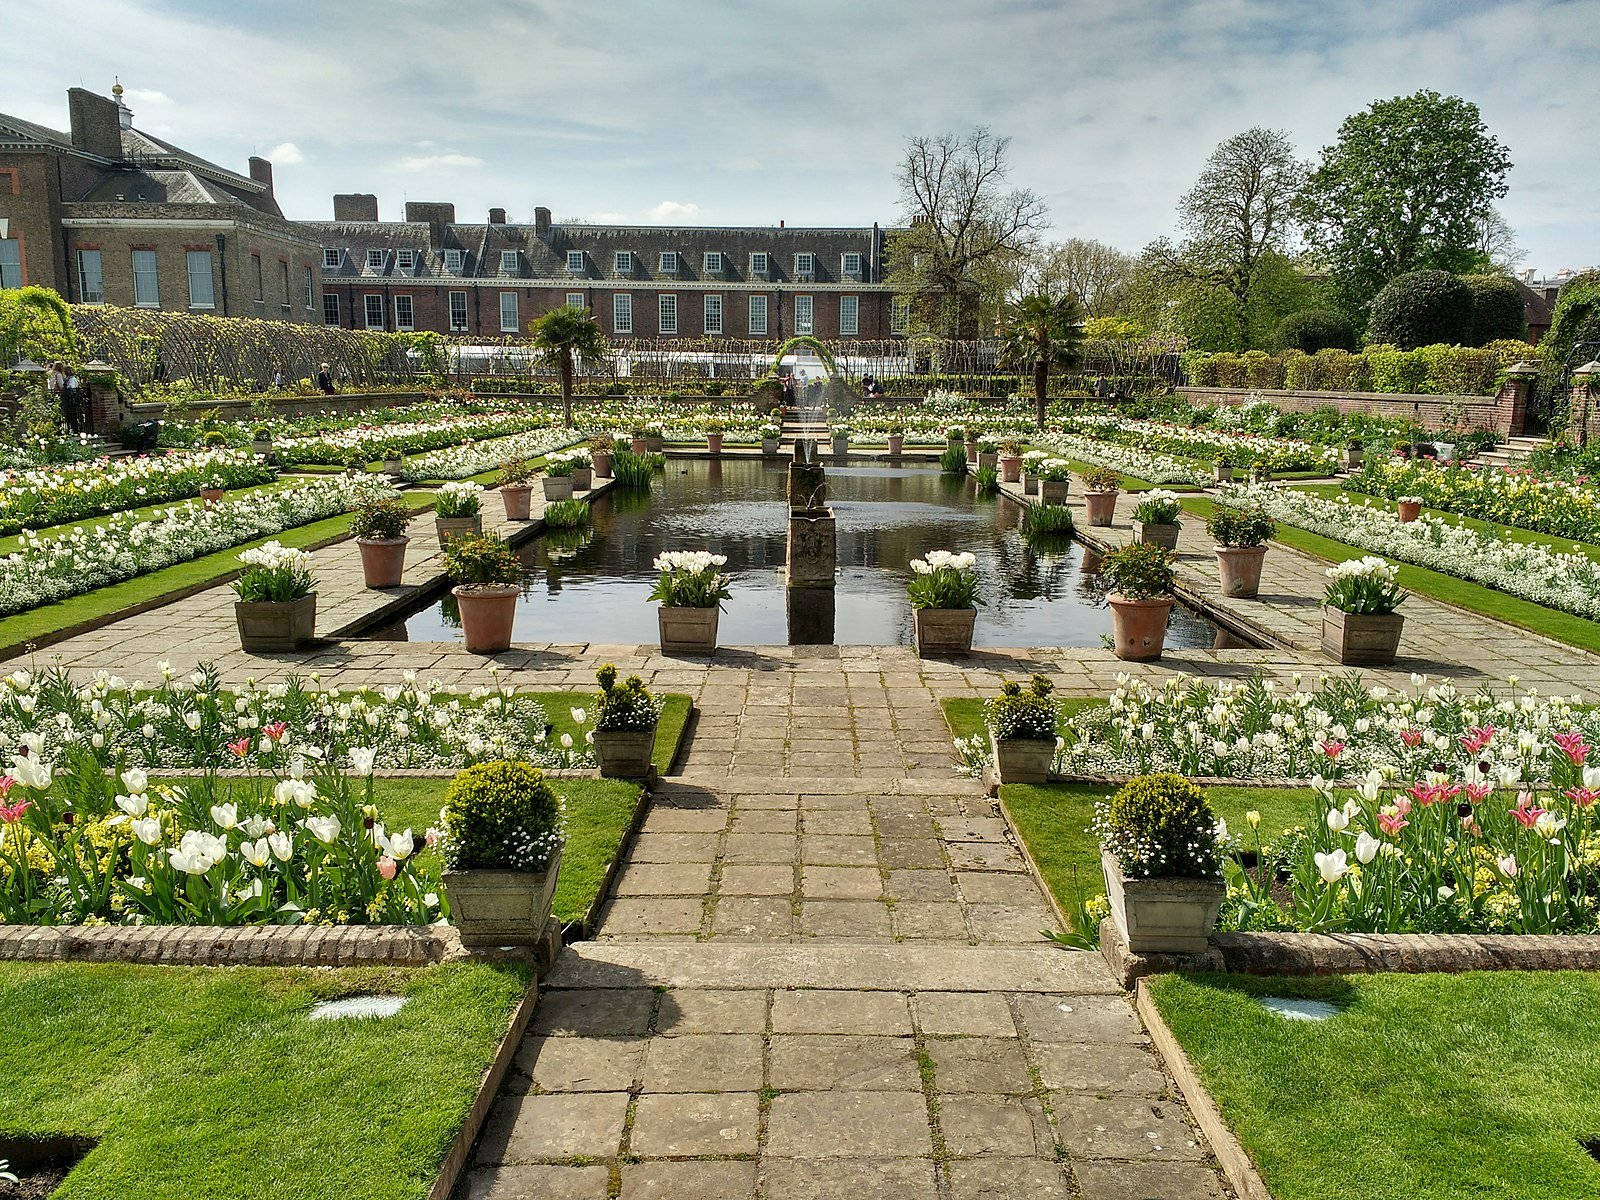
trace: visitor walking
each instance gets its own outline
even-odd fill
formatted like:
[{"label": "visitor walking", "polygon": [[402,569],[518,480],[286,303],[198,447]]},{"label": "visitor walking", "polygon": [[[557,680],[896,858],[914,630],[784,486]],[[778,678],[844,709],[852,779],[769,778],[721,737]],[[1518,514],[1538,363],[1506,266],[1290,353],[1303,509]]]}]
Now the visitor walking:
[{"label": "visitor walking", "polygon": [[86,390],[79,376],[69,368],[67,372],[62,391],[62,401],[63,413],[70,432],[78,436],[86,432],[87,414]]},{"label": "visitor walking", "polygon": [[328,363],[323,361],[315,377],[315,385],[324,395],[332,395],[335,391],[334,381]]}]

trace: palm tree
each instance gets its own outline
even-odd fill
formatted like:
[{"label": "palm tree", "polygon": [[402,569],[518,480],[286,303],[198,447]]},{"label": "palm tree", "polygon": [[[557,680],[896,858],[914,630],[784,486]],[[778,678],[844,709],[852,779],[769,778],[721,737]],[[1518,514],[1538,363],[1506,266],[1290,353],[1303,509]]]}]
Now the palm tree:
[{"label": "palm tree", "polygon": [[531,325],[532,345],[537,355],[545,362],[556,367],[560,378],[565,426],[572,426],[572,400],[577,359],[596,362],[606,361],[610,352],[599,323],[585,307],[565,306],[555,309],[534,320]]},{"label": "palm tree", "polygon": [[1081,363],[1084,336],[1083,313],[1080,305],[1072,295],[1053,296],[1040,291],[1026,296],[1010,305],[1003,319],[1000,331],[1003,341],[1001,351],[1003,361],[1022,370],[1031,370],[1035,393],[1037,429],[1045,429],[1048,381],[1051,370],[1070,371]]}]

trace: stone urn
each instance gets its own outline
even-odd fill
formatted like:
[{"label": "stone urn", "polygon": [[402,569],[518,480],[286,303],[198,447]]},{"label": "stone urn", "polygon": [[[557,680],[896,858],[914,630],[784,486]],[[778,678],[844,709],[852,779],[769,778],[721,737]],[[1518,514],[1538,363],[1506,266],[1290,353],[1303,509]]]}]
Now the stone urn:
[{"label": "stone urn", "polygon": [[1128,661],[1152,661],[1161,657],[1173,602],[1173,597],[1133,598],[1110,592],[1107,599],[1112,611],[1113,635],[1113,650],[1116,657]]},{"label": "stone urn", "polygon": [[242,649],[249,653],[281,653],[295,650],[310,642],[314,635],[316,592],[310,593],[291,601],[235,602],[236,621]]},{"label": "stone urn", "polygon": [[1118,859],[1108,851],[1101,850],[1112,923],[1132,954],[1198,954],[1204,951],[1226,895],[1226,885],[1222,878],[1157,877],[1128,879],[1122,873]]},{"label": "stone urn", "polygon": [[976,608],[945,609],[919,608],[913,610],[915,652],[920,657],[970,654],[975,626]]},{"label": "stone urn", "polygon": [[603,450],[592,451],[592,469],[595,477],[603,479],[612,477],[612,452]]},{"label": "stone urn", "polygon": [[719,432],[707,433],[707,448],[709,453],[713,456],[720,456],[722,452],[723,446],[724,434]]},{"label": "stone urn", "polygon": [[904,436],[901,434],[890,434],[888,437],[888,455],[892,458],[901,457],[903,450]]},{"label": "stone urn", "polygon": [[1044,504],[1053,505],[1062,505],[1066,504],[1070,486],[1070,481],[1064,480],[1040,479],[1040,486],[1041,498]]},{"label": "stone urn", "polygon": [[450,905],[451,919],[465,947],[537,944],[549,922],[562,853],[558,848],[542,872],[479,869],[442,871],[442,879]]},{"label": "stone urn", "polygon": [[572,498],[574,488],[574,481],[571,475],[557,476],[547,476],[542,478],[542,484],[544,497],[547,502],[555,502]]},{"label": "stone urn", "polygon": [[451,538],[467,534],[482,534],[482,516],[480,512],[469,517],[436,517],[435,522],[437,538],[441,546]]},{"label": "stone urn", "polygon": [[397,587],[401,584],[404,568],[404,562],[409,538],[403,536],[395,539],[356,539],[363,569],[364,586],[369,589],[380,589]]},{"label": "stone urn", "polygon": [[1420,500],[1397,500],[1398,518],[1401,523],[1409,523],[1414,522],[1420,517],[1421,504]]},{"label": "stone urn", "polygon": [[532,489],[529,485],[505,485],[499,489],[507,520],[525,521],[530,519]]},{"label": "stone urn", "polygon": [[664,605],[658,610],[660,649],[665,654],[710,654],[716,650],[720,608],[715,606],[702,608]]},{"label": "stone urn", "polygon": [[453,587],[452,594],[456,600],[466,647],[471,653],[490,654],[506,651],[512,643],[516,602],[521,590],[515,583]]},{"label": "stone urn", "polygon": [[1218,546],[1214,547],[1219,566],[1221,595],[1238,598],[1254,598],[1258,595],[1263,562],[1267,549],[1266,545],[1252,546]]},{"label": "stone urn", "polygon": [[1324,653],[1341,664],[1359,666],[1383,666],[1392,664],[1397,656],[1404,618],[1400,613],[1374,614],[1349,613],[1324,605],[1322,611],[1322,646]]},{"label": "stone urn", "polygon": [[1156,545],[1171,551],[1176,551],[1180,528],[1179,523],[1149,523],[1135,520],[1133,526],[1135,543]]},{"label": "stone urn", "polygon": [[644,778],[648,776],[652,766],[656,726],[643,730],[596,730],[593,735],[593,747],[601,776],[607,778]]},{"label": "stone urn", "polygon": [[1117,497],[1119,493],[1115,491],[1086,491],[1084,497],[1087,525],[1097,527],[1109,527],[1113,524]]},{"label": "stone urn", "polygon": [[999,739],[991,729],[989,736],[998,781],[1003,784],[1018,783],[1036,784],[1046,782],[1051,772],[1056,752],[1056,739],[1011,738]]},{"label": "stone urn", "polygon": [[1020,455],[1003,455],[999,461],[1000,478],[1003,483],[1015,484],[1020,482],[1022,462]]}]

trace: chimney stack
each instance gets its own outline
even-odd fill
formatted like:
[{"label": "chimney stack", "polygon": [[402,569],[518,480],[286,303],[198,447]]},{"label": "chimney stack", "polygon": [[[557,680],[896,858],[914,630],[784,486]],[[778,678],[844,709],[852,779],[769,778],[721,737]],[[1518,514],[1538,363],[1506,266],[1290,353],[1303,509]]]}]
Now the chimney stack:
[{"label": "chimney stack", "polygon": [[782,229],[785,228],[785,219],[780,219],[778,228]]},{"label": "chimney stack", "polygon": [[363,222],[376,222],[378,218],[378,202],[375,194],[334,194],[334,221]]},{"label": "chimney stack", "polygon": [[273,168],[270,161],[257,156],[251,156],[248,161],[249,172],[250,178],[265,185],[266,191],[270,197],[273,193]]},{"label": "chimney stack", "polygon": [[409,223],[425,223],[429,226],[431,242],[435,245],[440,244],[443,240],[445,228],[455,222],[455,211],[453,203],[441,202],[407,202],[405,206],[405,220]]},{"label": "chimney stack", "polygon": [[97,95],[83,88],[70,88],[68,94],[71,143],[74,147],[82,151],[115,161],[122,160],[120,105],[116,102]]},{"label": "chimney stack", "polygon": [[549,208],[540,206],[535,208],[534,215],[535,235],[540,239],[547,239],[550,233],[552,222],[552,214]]},{"label": "chimney stack", "polygon": [[488,223],[492,225],[502,225],[506,224],[506,210],[500,207],[490,208],[488,215]]}]

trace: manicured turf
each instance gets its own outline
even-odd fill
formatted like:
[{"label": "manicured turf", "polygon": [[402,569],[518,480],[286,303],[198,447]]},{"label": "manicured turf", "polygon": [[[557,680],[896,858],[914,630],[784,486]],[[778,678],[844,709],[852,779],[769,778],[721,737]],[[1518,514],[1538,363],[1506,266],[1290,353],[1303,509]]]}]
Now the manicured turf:
[{"label": "manicured turf", "polygon": [[[1553,609],[1484,586],[1396,560],[1399,583],[1408,590],[1530,631],[1579,648],[1600,654],[1600,623]],[[1363,549],[1280,523],[1275,541],[1321,558],[1336,562],[1373,553]],[[1203,517],[1210,513],[1213,502],[1207,498],[1184,499],[1184,509]]]},{"label": "manicured turf", "polygon": [[[1593,1014],[1600,1009],[1600,974],[1575,972],[1386,975],[1325,979],[1163,975],[1151,981],[1155,1001],[1277,1200],[1489,1200],[1573,1200],[1600,1195],[1600,1167],[1579,1143],[1600,1135],[1600,1076],[1595,1064]],[[1325,998],[1345,1007],[1339,1015],[1322,1022],[1288,1021],[1268,1012],[1253,997],[1263,994]]]},{"label": "manicured turf", "polygon": [[[954,738],[966,738],[985,733],[984,699],[977,697],[957,697],[940,700],[947,724]],[[1064,718],[1069,721],[1073,716],[1087,708],[1101,705],[1107,702],[1102,698],[1082,698],[1064,697],[1060,699]]]},{"label": "manicured turf", "polygon": [[[1110,797],[1116,785],[1058,783],[1041,785],[1005,784],[1000,793],[1020,836],[1024,839],[1052,893],[1068,913],[1073,911],[1079,892],[1085,900],[1106,891],[1098,844],[1089,830],[1096,801]],[[1249,836],[1244,814],[1253,810],[1261,814],[1260,832],[1263,840],[1304,822],[1315,792],[1307,788],[1265,788],[1213,787],[1204,789],[1215,811],[1237,835]]]},{"label": "manicured turf", "polygon": [[[55,1194],[56,1200],[174,1200],[203,1197],[253,1200],[423,1200],[528,982],[525,967],[508,964],[452,964],[423,969],[210,969],[98,964],[0,964],[0,1010],[8,1015],[0,1049],[0,1129],[13,1134],[77,1134],[101,1139]],[[409,1000],[398,1015],[381,1020],[305,1020],[315,1000],[370,993],[405,994]]]}]

